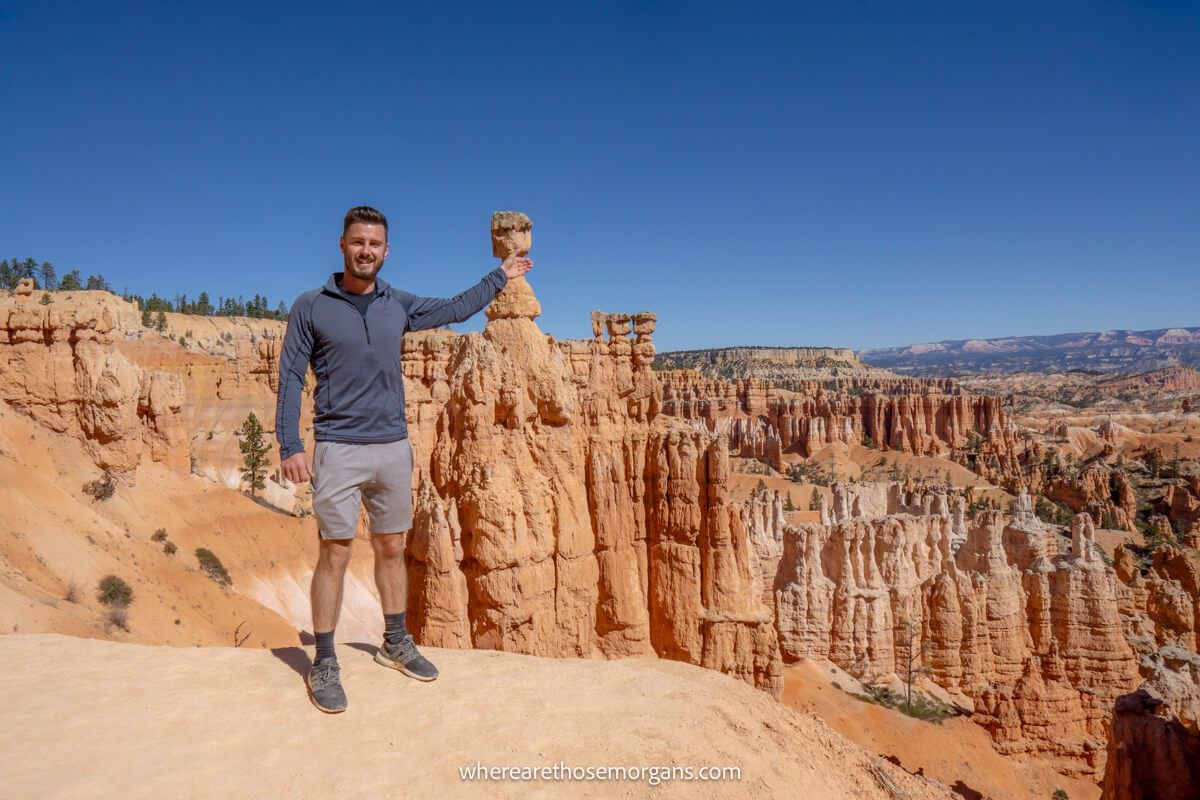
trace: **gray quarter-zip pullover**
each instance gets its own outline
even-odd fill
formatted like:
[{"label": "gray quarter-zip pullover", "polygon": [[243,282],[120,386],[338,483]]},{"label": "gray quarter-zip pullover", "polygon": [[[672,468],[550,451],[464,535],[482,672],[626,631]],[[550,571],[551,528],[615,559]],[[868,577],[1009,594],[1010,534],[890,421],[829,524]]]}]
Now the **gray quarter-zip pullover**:
[{"label": "gray quarter-zip pullover", "polygon": [[385,443],[407,438],[400,342],[405,332],[429,329],[468,319],[487,305],[506,284],[508,278],[499,266],[475,285],[450,299],[420,297],[394,288],[377,277],[375,290],[363,314],[340,288],[341,273],[334,273],[322,288],[304,292],[292,304],[280,359],[275,431],[282,460],[305,449],[299,434],[300,400],[310,363],[316,378],[314,431],[316,440],[349,443]]}]

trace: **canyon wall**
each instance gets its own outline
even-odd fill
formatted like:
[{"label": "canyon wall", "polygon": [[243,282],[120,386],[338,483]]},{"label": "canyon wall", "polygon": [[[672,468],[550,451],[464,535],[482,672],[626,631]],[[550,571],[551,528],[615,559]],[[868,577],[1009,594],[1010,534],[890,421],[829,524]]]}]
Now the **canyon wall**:
[{"label": "canyon wall", "polygon": [[999,397],[943,393],[938,385],[925,386],[922,392],[907,392],[907,384],[877,390],[827,391],[818,383],[805,384],[801,392],[780,388],[755,377],[734,382],[704,376],[690,369],[661,373],[663,389],[663,412],[729,437],[731,451],[740,456],[759,459],[780,470],[785,453],[808,457],[829,443],[861,444],[868,440],[878,449],[925,455],[946,455],[975,441],[988,452],[1009,455],[1015,444]]},{"label": "canyon wall", "polygon": [[141,328],[137,308],[105,292],[58,292],[47,305],[20,291],[7,297],[0,296],[0,399],[51,429],[80,438],[99,467],[119,476],[132,475],[143,455],[186,470],[188,459],[182,413],[184,394],[182,380],[172,372],[142,368],[119,352],[114,346],[131,326]]},{"label": "canyon wall", "polygon": [[826,658],[868,681],[885,681],[901,670],[904,630],[911,624],[926,655],[921,660],[933,682],[970,700],[977,721],[989,732],[1001,753],[1040,753],[1065,772],[1088,773],[1102,766],[1108,713],[1116,696],[1137,686],[1138,674],[1134,654],[1125,640],[1117,599],[1123,587],[1095,548],[1093,528],[1086,515],[1079,516],[1070,550],[1060,553],[1057,534],[1026,513],[1009,520],[992,511],[980,514],[961,541],[956,541],[954,515],[939,509],[928,515],[901,514],[875,518],[859,518],[787,529],[775,587],[780,646],[784,659]]}]

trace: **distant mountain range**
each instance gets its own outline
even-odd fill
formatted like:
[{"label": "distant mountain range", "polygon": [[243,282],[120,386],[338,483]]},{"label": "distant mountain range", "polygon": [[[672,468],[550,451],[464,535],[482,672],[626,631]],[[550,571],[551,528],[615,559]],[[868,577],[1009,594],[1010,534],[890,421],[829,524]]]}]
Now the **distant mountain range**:
[{"label": "distant mountain range", "polygon": [[1120,330],[1052,335],[945,341],[901,347],[868,349],[857,354],[865,364],[912,376],[939,377],[986,372],[1060,372],[1074,370],[1094,372],[1141,372],[1181,365],[1200,367],[1200,327],[1140,331]]}]

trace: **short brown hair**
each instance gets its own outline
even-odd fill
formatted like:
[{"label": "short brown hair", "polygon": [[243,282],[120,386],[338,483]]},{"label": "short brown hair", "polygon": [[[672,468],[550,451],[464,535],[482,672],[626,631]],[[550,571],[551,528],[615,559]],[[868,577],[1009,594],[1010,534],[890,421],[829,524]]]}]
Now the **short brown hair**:
[{"label": "short brown hair", "polygon": [[367,206],[358,206],[347,211],[344,220],[344,224],[343,235],[353,223],[374,224],[383,226],[386,234],[388,226],[387,220],[384,214],[377,209]]}]

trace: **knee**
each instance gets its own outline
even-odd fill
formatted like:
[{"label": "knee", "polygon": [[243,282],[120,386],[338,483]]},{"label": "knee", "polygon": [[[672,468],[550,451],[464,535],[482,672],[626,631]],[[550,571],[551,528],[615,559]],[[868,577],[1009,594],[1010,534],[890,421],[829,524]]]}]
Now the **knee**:
[{"label": "knee", "polygon": [[350,541],[343,542],[327,540],[322,542],[319,559],[318,567],[332,572],[343,573],[350,562],[351,552]]},{"label": "knee", "polygon": [[377,558],[388,560],[398,559],[402,558],[404,550],[404,536],[399,534],[388,534],[386,535],[376,535],[372,537],[373,547]]}]

